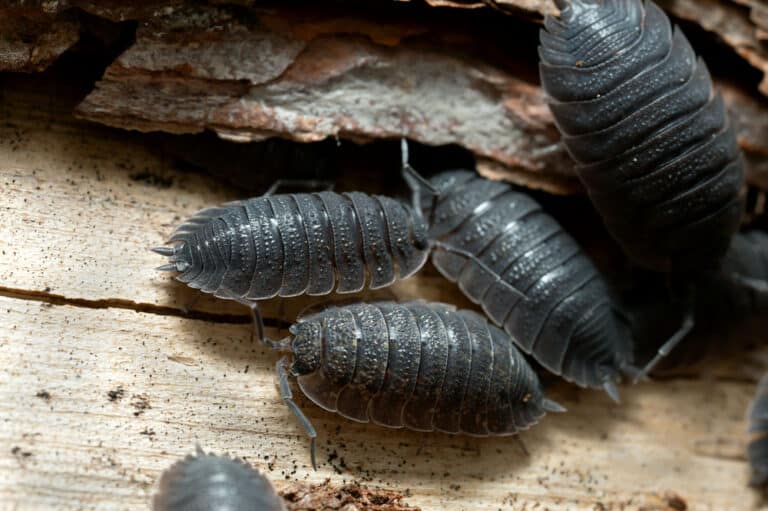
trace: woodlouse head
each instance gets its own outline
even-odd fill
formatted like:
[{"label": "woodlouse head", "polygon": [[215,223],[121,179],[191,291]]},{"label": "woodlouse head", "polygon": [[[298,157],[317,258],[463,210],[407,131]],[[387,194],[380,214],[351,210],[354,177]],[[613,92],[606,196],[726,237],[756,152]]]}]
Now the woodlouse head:
[{"label": "woodlouse head", "polygon": [[295,375],[309,374],[319,369],[321,364],[322,342],[322,326],[320,321],[309,319],[292,325],[289,330],[293,337],[292,343],[294,356],[294,360],[292,371]]}]

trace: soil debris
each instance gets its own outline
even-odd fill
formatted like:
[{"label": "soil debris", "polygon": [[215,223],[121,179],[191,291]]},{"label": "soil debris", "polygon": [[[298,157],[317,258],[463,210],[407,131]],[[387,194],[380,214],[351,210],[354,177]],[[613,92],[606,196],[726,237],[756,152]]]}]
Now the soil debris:
[{"label": "soil debris", "polygon": [[291,511],[330,511],[337,510],[352,511],[356,510],[379,511],[420,511],[420,508],[409,505],[403,501],[404,495],[394,491],[374,489],[355,483],[351,483],[340,486],[331,485],[329,479],[320,484],[310,484],[298,482],[288,487],[280,493],[286,502],[287,508]]}]

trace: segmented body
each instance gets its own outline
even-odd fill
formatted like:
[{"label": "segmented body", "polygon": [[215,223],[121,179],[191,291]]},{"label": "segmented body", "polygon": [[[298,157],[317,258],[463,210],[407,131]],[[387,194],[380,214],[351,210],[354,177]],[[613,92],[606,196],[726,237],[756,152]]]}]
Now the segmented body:
[{"label": "segmented body", "polygon": [[196,455],[190,455],[173,465],[162,474],[152,506],[153,511],[284,511],[285,507],[282,500],[276,493],[268,480],[248,464],[238,459],[208,454],[199,449]]},{"label": "segmented body", "polygon": [[385,287],[416,272],[426,260],[428,247],[423,223],[413,215],[409,207],[393,199],[356,192],[347,193],[322,192],[265,196],[231,203],[201,211],[179,227],[170,239],[177,244],[169,260],[180,273],[176,278],[192,287],[220,297],[253,300],[301,295],[324,295],[331,292],[352,293],[367,287],[374,289]]},{"label": "segmented body", "polygon": [[511,342],[509,336],[476,313],[443,304],[419,302],[375,302],[333,307],[303,318],[291,328],[294,359],[290,372],[297,376],[300,388],[311,400],[323,408],[359,422],[372,422],[388,427],[486,436],[513,434],[534,424],[548,411],[562,411],[560,406],[544,398],[537,376]]},{"label": "segmented body", "polygon": [[[619,379],[620,371],[632,369],[632,344],[629,331],[618,315],[603,279],[594,265],[571,236],[528,195],[516,191],[508,184],[484,179],[469,171],[457,170],[442,173],[432,178],[431,183],[440,193],[429,230],[429,237],[445,246],[465,251],[466,255],[444,251],[438,243],[432,254],[433,263],[446,278],[455,282],[470,299],[481,306],[490,319],[509,333],[516,344],[552,372],[580,385],[597,388]],[[526,296],[516,295],[510,287]]]},{"label": "segmented body", "polygon": [[681,30],[672,28],[666,14],[650,0],[559,0],[560,17],[547,17],[540,41],[540,76],[566,147],[578,164],[576,170],[608,228],[634,261],[653,270],[691,272],[714,266],[727,249],[731,237],[738,228],[743,209],[742,187],[744,171],[732,124],[728,121],[720,93],[714,93],[706,65],[695,54]]}]

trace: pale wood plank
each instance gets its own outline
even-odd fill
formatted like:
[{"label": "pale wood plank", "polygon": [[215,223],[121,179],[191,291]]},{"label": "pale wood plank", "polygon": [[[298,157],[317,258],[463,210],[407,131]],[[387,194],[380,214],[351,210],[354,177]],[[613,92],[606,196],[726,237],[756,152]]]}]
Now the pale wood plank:
[{"label": "pale wood plank", "polygon": [[[766,357],[764,352],[746,354],[721,373],[730,377],[664,381],[623,390],[624,404],[616,407],[599,393],[580,391],[552,379],[553,395],[571,409],[568,414],[549,418],[522,436],[530,457],[511,439],[476,439],[411,433],[353,424],[299,400],[320,431],[320,472],[308,469],[307,441],[279,399],[273,381],[274,354],[248,345],[249,325],[181,319],[184,310],[244,315],[242,307],[205,298],[153,270],[161,261],[146,248],[160,243],[181,218],[202,207],[237,197],[236,192],[208,178],[176,171],[162,156],[145,147],[142,138],[73,122],[56,102],[40,110],[37,95],[4,90],[2,110],[6,124],[0,125],[0,296],[0,413],[0,508],[144,509],[158,471],[199,443],[212,450],[233,452],[250,458],[284,487],[283,471],[292,479],[320,481],[329,476],[335,484],[354,479],[411,493],[410,502],[431,509],[665,509],[663,494],[671,491],[687,500],[689,510],[756,509],[756,494],[746,489],[744,413],[754,387],[747,379],[761,374],[748,359]],[[420,297],[468,305],[455,288],[427,268],[423,274],[396,287],[393,294],[402,299]],[[265,304],[266,316],[291,320],[307,300],[289,300]],[[151,187],[130,179],[132,173],[146,170],[174,181],[170,188]],[[113,403],[106,394],[122,386],[126,395]],[[326,460],[335,449],[340,458],[332,462],[343,472],[337,475]],[[140,397],[145,395],[151,406],[135,417]],[[49,401],[35,395],[43,389],[52,395]]]},{"label": "pale wood plank", "polygon": [[[540,425],[521,435],[530,457],[512,439],[483,439],[387,430],[371,425],[356,425],[319,409],[301,398],[300,402],[319,430],[319,472],[309,469],[307,442],[289,411],[281,404],[272,378],[276,355],[248,344],[248,325],[227,325],[109,308],[101,309],[51,305],[2,297],[0,303],[4,327],[0,332],[0,418],[0,501],[25,509],[37,507],[119,509],[143,509],[159,471],[198,442],[209,449],[243,454],[271,476],[279,489],[290,479],[320,481],[329,476],[335,484],[353,479],[412,493],[407,500],[426,509],[664,509],[659,496],[671,492],[684,498],[691,510],[750,509],[757,497],[744,486],[748,471],[742,454],[745,440],[743,414],[753,389],[749,383],[694,380],[646,384],[624,391],[625,404],[614,406],[603,395],[557,384],[553,393],[571,412],[546,418]],[[338,475],[327,461],[333,451],[345,462]],[[123,398],[110,402],[108,391],[123,387]],[[51,394],[48,400],[36,396],[42,389]],[[150,406],[142,411],[137,404],[144,398]]]},{"label": "pale wood plank", "polygon": [[[158,153],[147,149],[140,138],[72,121],[62,114],[40,112],[31,105],[38,96],[9,91],[4,96],[10,124],[0,125],[0,184],[4,191],[4,199],[0,204],[0,239],[11,240],[0,252],[0,286],[11,289],[57,295],[73,299],[108,300],[119,306],[149,306],[244,315],[245,307],[211,298],[176,282],[168,274],[155,271],[155,267],[167,261],[147,249],[162,244],[177,224],[200,209],[238,198],[238,193],[209,177],[178,171]],[[423,280],[405,282],[393,291],[398,298],[452,299],[459,294],[433,270],[420,276]],[[292,318],[310,303],[325,300],[301,298],[282,302],[270,301],[264,304],[264,316]],[[130,177],[138,172],[149,172],[173,183],[170,187],[149,186]]]}]

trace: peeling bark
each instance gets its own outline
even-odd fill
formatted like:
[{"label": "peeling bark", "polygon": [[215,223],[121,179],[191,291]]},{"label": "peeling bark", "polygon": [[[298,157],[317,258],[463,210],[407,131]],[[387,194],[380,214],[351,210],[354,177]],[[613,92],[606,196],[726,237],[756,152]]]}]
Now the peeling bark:
[{"label": "peeling bark", "polygon": [[[77,108],[80,117],[127,129],[195,133],[208,129],[231,141],[255,141],[276,135],[305,142],[334,137],[363,141],[404,136],[429,145],[457,144],[475,153],[482,173],[555,193],[570,193],[580,190],[570,159],[557,144],[559,137],[540,89],[518,77],[490,58],[464,58],[455,46],[426,41],[442,41],[440,33],[419,24],[378,25],[367,19],[292,10],[290,14],[269,10],[254,10],[252,19],[235,18],[224,8],[190,7],[154,19],[138,30],[136,43],[113,63],[95,89]],[[745,149],[762,154],[750,159],[750,182],[764,184],[763,155],[768,155],[768,105],[751,98],[733,86],[727,86],[726,97],[739,127],[740,140]]]},{"label": "peeling bark", "polygon": [[227,15],[224,10],[199,8],[176,12],[139,30],[135,44],[112,64],[102,80],[78,108],[78,116],[124,128],[189,133],[210,129],[227,139],[250,142],[277,135],[301,141],[315,141],[333,137],[367,140],[405,136],[430,145],[459,144],[481,157],[530,171],[566,175],[571,173],[562,169],[567,156],[550,150],[559,139],[540,89],[489,63],[455,56],[448,46],[409,40],[409,36],[426,32],[426,28],[408,25],[382,33],[380,27],[363,19],[321,17],[314,14],[293,15],[289,22],[267,10],[247,24]]},{"label": "peeling bark", "polygon": [[[540,90],[535,84],[535,64],[529,62],[520,67],[519,56],[497,46],[499,42],[459,24],[444,26],[432,17],[408,16],[419,4],[413,0],[407,10],[380,4],[376,15],[359,15],[353,6],[268,8],[250,0],[212,0],[207,4],[188,4],[181,0],[143,0],[139,2],[60,0],[34,7],[15,1],[0,9],[0,28],[13,25],[13,30],[0,30],[0,70],[40,70],[77,40],[78,23],[73,8],[113,21],[140,20],[135,43],[114,61],[90,95],[77,108],[78,117],[128,129],[190,133],[212,130],[223,138],[236,141],[253,141],[278,136],[300,141],[314,141],[335,137],[364,141],[405,136],[428,145],[457,144],[474,153],[481,173],[556,193],[572,193],[580,190],[569,157],[557,146],[558,136]],[[765,43],[768,8],[759,0],[659,0],[662,5],[677,16],[695,22],[715,34],[758,69],[768,70],[768,54]],[[748,95],[743,89],[724,84],[726,100],[739,129],[739,141],[747,153],[749,183],[768,187],[768,104]],[[490,7],[540,20],[545,13],[555,12],[552,0],[425,0],[431,6],[474,9]],[[531,53],[536,44],[534,26],[511,15],[509,25],[528,27],[530,44],[516,46]],[[448,9],[433,9],[436,18]]]}]

